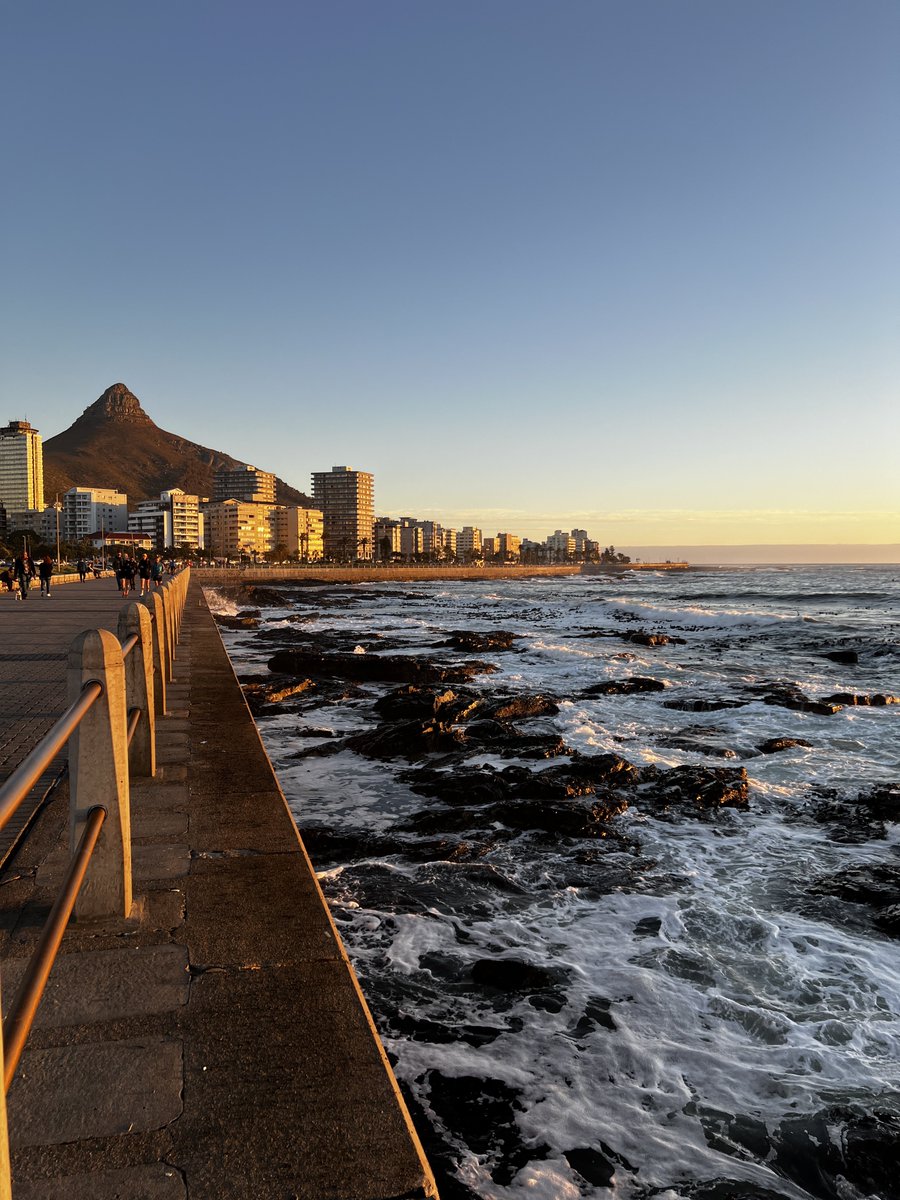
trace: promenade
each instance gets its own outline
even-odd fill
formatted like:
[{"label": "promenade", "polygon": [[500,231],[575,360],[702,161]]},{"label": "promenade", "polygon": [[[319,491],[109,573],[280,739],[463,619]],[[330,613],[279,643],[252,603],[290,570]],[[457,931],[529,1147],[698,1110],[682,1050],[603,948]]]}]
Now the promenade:
[{"label": "promenade", "polygon": [[[66,935],[8,1098],[14,1200],[290,1200],[424,1200],[437,1192],[366,1007],[197,582],[191,583],[165,716],[157,722],[156,778],[131,780],[135,914],[110,928],[74,922]],[[50,600],[11,601],[0,610],[5,774],[65,707],[65,653],[73,635],[90,625],[114,628],[122,602],[111,580],[60,588]],[[13,994],[67,862],[68,785],[63,779],[0,874],[0,977],[5,1000]]]}]

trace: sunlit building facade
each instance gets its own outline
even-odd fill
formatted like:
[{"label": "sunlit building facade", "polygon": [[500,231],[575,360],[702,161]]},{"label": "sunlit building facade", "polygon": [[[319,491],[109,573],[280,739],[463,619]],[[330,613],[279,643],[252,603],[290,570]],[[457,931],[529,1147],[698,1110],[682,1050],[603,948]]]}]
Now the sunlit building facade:
[{"label": "sunlit building facade", "polygon": [[371,473],[355,470],[347,466],[334,466],[330,472],[316,472],[312,474],[313,494],[316,508],[322,510],[324,525],[324,557],[337,561],[372,560],[374,553],[374,477]]},{"label": "sunlit building facade", "polygon": [[0,505],[8,512],[44,511],[43,455],[41,435],[26,421],[14,420],[0,430]]}]

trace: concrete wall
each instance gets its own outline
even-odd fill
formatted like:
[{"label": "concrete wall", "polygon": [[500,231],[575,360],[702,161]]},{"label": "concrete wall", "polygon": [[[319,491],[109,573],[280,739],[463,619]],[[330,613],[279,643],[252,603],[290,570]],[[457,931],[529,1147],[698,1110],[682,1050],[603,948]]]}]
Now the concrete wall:
[{"label": "concrete wall", "polygon": [[297,580],[331,582],[396,582],[407,581],[523,578],[535,576],[555,576],[576,575],[580,573],[580,565],[486,567],[417,567],[413,566],[348,568],[316,566],[307,567],[275,568],[248,567],[244,569],[194,569],[194,573],[202,583],[214,586],[250,582],[272,582]]}]

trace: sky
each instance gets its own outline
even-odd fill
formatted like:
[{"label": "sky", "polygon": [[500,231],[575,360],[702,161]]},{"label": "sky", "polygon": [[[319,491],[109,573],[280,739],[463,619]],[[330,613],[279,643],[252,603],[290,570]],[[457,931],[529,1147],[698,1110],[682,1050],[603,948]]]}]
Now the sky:
[{"label": "sky", "polygon": [[375,472],[376,510],[543,537],[557,528],[583,527],[605,544],[900,543],[900,7],[895,0],[547,0],[367,0],[139,3],[38,1],[5,7],[1,30],[3,309],[0,325],[0,420],[27,417],[48,438],[66,427],[113,382],[125,382],[159,426],[256,464],[309,491],[309,472],[344,464]]}]

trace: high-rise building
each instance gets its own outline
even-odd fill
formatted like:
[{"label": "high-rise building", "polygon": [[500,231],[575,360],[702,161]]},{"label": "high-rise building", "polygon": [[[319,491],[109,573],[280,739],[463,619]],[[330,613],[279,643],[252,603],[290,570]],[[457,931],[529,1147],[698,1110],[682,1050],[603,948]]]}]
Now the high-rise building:
[{"label": "high-rise building", "polygon": [[564,562],[575,554],[576,544],[574,536],[558,529],[548,536],[545,543],[555,561]]},{"label": "high-rise building", "polygon": [[275,504],[275,475],[258,469],[250,465],[244,465],[233,468],[225,467],[216,472],[214,483],[214,503],[232,499],[247,503]]},{"label": "high-rise building", "polygon": [[371,560],[374,554],[374,477],[371,473],[354,470],[347,466],[334,466],[330,472],[316,472],[312,474],[313,494],[317,508],[323,512],[324,524],[324,557],[340,561],[351,561],[356,559]]},{"label": "high-rise building", "polygon": [[201,510],[202,497],[185,493],[182,489],[175,488],[161,493],[159,499],[140,502],[128,516],[128,531],[141,532],[152,538],[155,546],[161,550],[167,547],[197,549],[205,548],[204,514]]},{"label": "high-rise building", "polygon": [[204,512],[207,547],[214,555],[224,557],[246,554],[253,556],[265,554],[273,548],[271,514],[274,506],[231,499],[207,505]]},{"label": "high-rise building", "polygon": [[7,512],[44,511],[42,437],[27,421],[13,420],[7,426],[0,428],[0,504]]},{"label": "high-rise building", "polygon": [[80,541],[99,531],[126,531],[128,523],[127,495],[111,489],[102,489],[76,486],[68,490],[62,497],[62,533],[65,540]]},{"label": "high-rise building", "polygon": [[376,520],[373,533],[375,558],[380,561],[391,562],[395,555],[401,555],[401,525],[398,520],[383,517]]},{"label": "high-rise building", "polygon": [[497,547],[496,554],[504,562],[517,560],[520,556],[521,540],[518,536],[509,533],[499,532],[496,539]]}]

